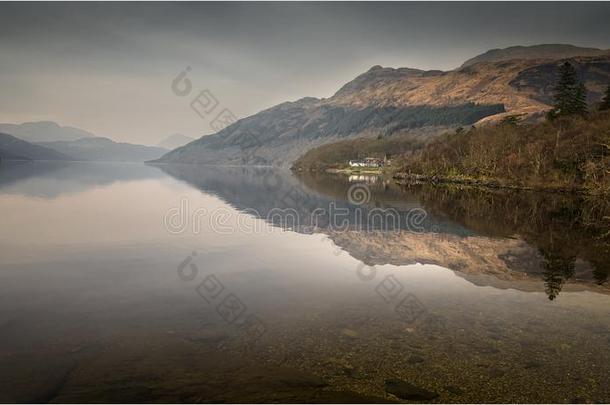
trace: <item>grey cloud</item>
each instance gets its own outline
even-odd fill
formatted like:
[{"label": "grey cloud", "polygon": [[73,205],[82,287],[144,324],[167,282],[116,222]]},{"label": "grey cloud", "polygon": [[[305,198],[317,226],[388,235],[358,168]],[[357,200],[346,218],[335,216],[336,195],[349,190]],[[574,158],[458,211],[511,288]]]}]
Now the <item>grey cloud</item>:
[{"label": "grey cloud", "polygon": [[320,97],[330,96],[345,82],[375,64],[433,69],[452,69],[467,59],[491,48],[552,42],[610,48],[610,5],[606,3],[317,3],[172,3],[151,3],[0,3],[0,85],[4,90],[0,95],[0,122],[51,119],[118,139],[153,144],[170,133],[179,132],[195,137],[210,132],[206,124],[193,116],[184,100],[177,100],[168,88],[171,80],[186,65],[193,66],[193,80],[196,86],[210,89],[239,116],[254,113],[275,103],[308,95]]}]

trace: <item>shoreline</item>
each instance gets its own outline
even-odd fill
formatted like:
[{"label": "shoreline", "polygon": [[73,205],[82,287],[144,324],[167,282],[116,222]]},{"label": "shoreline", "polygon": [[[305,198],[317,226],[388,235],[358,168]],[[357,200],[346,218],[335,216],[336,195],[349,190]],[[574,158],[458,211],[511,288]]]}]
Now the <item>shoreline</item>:
[{"label": "shoreline", "polygon": [[[513,184],[509,184],[503,183],[498,180],[490,179],[461,178],[442,176],[430,176],[418,174],[404,173],[395,173],[392,177],[397,183],[403,185],[428,183],[434,185],[453,185],[493,189],[500,189],[516,191],[526,191],[543,192],[563,194],[572,193],[587,195],[596,194],[582,187],[537,186]],[[598,193],[603,195],[605,193]]]},{"label": "shoreline", "polygon": [[346,174],[351,175],[360,174],[381,175],[385,174],[382,168],[355,169],[348,168],[342,169],[337,169],[329,168],[324,170],[324,172],[334,174]]}]

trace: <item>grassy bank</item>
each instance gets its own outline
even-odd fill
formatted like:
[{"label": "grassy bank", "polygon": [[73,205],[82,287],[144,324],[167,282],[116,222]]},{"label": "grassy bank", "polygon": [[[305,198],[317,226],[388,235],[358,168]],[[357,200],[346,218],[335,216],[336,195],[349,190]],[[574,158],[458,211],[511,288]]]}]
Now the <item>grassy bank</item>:
[{"label": "grassy bank", "polygon": [[474,178],[461,175],[446,176],[432,175],[424,175],[411,173],[407,173],[399,171],[391,174],[395,181],[400,184],[425,184],[453,186],[472,188],[501,189],[510,190],[522,190],[548,192],[571,193],[588,193],[588,190],[577,185],[573,185],[569,187],[562,187],[550,184],[524,184],[520,182],[514,182],[489,178]]},{"label": "grassy bank", "polygon": [[402,156],[395,178],[403,181],[424,181],[508,188],[518,188],[540,190],[575,191],[596,194],[606,194],[610,192],[610,112],[597,112],[585,117],[567,117],[532,125],[505,124],[475,128],[465,131],[446,134],[411,154]]}]

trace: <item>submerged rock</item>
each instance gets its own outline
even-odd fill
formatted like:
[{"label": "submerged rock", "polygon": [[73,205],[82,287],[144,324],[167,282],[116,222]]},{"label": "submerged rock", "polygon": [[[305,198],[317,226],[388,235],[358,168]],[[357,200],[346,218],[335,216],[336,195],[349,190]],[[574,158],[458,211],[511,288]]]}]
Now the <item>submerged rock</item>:
[{"label": "submerged rock", "polygon": [[492,367],[488,372],[489,377],[494,378],[498,378],[504,376],[506,372],[505,371],[501,369],[496,367]]},{"label": "submerged rock", "polygon": [[342,370],[347,377],[354,379],[360,379],[364,378],[364,376],[361,371],[360,369],[355,368],[351,366],[347,366],[342,368]]},{"label": "submerged rock", "polygon": [[407,363],[410,364],[415,364],[422,363],[426,360],[422,357],[417,355],[412,355],[407,359]]},{"label": "submerged rock", "polygon": [[294,370],[290,370],[283,372],[281,376],[277,379],[279,383],[286,387],[298,388],[320,388],[324,387],[328,385],[321,377],[315,375],[302,372]]},{"label": "submerged rock", "polygon": [[532,369],[539,368],[543,367],[543,364],[541,362],[534,360],[530,360],[524,364],[524,368],[527,369]]},{"label": "submerged rock", "polygon": [[385,382],[385,391],[401,399],[409,400],[426,401],[434,399],[438,397],[437,393],[430,391],[398,379],[387,379]]},{"label": "submerged rock", "polygon": [[457,386],[451,385],[448,386],[444,388],[451,393],[456,395],[460,395],[464,393],[465,391],[461,388]]},{"label": "submerged rock", "polygon": [[357,339],[359,336],[358,332],[355,332],[357,331],[350,329],[346,328],[342,330],[342,333],[343,335],[353,339]]}]

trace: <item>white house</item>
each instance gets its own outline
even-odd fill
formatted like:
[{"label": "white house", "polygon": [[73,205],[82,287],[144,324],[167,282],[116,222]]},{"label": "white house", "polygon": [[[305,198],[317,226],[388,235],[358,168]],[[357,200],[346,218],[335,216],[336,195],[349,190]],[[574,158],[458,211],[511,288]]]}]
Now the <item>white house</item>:
[{"label": "white house", "polygon": [[372,167],[376,168],[383,167],[384,163],[382,159],[368,157],[364,159],[360,160],[350,160],[349,163],[350,167]]}]

